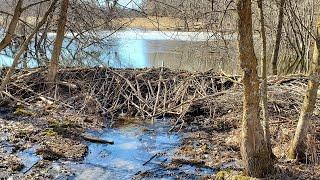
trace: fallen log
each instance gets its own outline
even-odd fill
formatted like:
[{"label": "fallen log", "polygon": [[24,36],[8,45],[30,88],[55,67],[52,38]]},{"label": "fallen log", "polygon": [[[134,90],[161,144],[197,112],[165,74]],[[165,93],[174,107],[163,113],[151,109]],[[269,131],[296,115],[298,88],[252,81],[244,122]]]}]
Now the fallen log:
[{"label": "fallen log", "polygon": [[98,137],[94,137],[86,134],[83,134],[82,137],[85,141],[88,141],[93,143],[106,144],[114,144],[114,141],[112,141],[96,138]]}]

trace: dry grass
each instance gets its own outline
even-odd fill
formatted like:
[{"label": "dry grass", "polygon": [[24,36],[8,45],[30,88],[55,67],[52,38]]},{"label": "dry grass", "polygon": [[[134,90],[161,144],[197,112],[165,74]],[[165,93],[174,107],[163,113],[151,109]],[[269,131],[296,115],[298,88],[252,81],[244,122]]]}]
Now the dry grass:
[{"label": "dry grass", "polygon": [[[169,17],[160,17],[151,16],[147,17],[127,18],[120,18],[113,20],[113,22],[121,24],[126,24],[126,27],[130,28],[134,28],[148,30],[163,30],[161,31],[170,30],[180,30],[185,29],[185,23],[182,19]],[[202,22],[196,22],[198,23],[189,24],[189,30],[198,30],[204,27]]]},{"label": "dry grass", "polygon": [[[117,18],[112,20],[112,24],[118,26],[122,26],[125,28],[130,28],[148,30],[159,30],[163,31],[170,30],[184,30],[185,28],[185,23],[182,19],[170,17],[164,17],[148,16],[146,17],[124,18]],[[190,31],[195,31],[201,29],[203,29],[204,23],[200,22],[191,23],[189,22],[188,26]],[[36,23],[36,17],[28,16],[30,17],[24,17],[21,19],[31,25],[35,25]],[[6,22],[7,18],[8,17],[0,16],[0,24],[2,24]],[[106,21],[102,20],[96,19],[94,23],[97,25],[106,23],[104,22]]]}]

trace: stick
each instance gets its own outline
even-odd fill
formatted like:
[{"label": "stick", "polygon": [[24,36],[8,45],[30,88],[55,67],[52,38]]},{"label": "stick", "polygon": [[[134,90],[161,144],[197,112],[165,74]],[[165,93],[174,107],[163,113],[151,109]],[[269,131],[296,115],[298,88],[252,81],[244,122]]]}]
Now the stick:
[{"label": "stick", "polygon": [[159,153],[156,153],[156,154],[152,156],[149,160],[144,163],[143,164],[144,167],[146,165],[159,155]]},{"label": "stick", "polygon": [[27,174],[30,170],[38,164],[39,164],[40,160],[35,163],[29,168],[23,172],[23,174]]},{"label": "stick", "polygon": [[101,139],[91,136],[83,134],[82,136],[84,140],[95,143],[104,144],[114,144],[114,141],[110,141]]},{"label": "stick", "polygon": [[2,95],[3,94],[14,100],[23,104],[27,106],[30,106],[30,104],[17,98],[16,98],[9,93],[4,91],[2,91]]}]

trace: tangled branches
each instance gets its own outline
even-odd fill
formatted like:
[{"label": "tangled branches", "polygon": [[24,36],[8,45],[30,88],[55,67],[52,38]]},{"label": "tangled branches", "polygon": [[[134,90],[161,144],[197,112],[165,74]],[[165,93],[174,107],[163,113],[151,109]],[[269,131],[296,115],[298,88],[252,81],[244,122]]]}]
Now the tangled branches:
[{"label": "tangled branches", "polygon": [[52,85],[48,84],[45,80],[47,69],[39,68],[29,72],[17,72],[12,82],[7,86],[7,92],[14,96],[24,100],[25,103],[31,103],[39,100],[39,98],[48,100],[73,109],[81,113],[93,114],[100,113],[113,118],[125,115],[130,117],[135,116],[146,118],[154,118],[164,116],[174,116],[182,118],[189,110],[192,104],[209,98],[224,95],[237,81],[237,77],[229,77],[225,75],[216,74],[210,71],[203,73],[192,73],[185,71],[175,71],[163,68],[151,69],[123,69],[101,68],[87,68],[63,69],[59,71],[56,84]]}]

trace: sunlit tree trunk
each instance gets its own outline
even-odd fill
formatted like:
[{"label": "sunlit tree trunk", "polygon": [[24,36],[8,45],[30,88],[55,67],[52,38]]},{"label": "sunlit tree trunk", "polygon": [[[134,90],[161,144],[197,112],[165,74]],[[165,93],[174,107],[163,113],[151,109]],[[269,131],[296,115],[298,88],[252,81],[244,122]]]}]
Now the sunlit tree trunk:
[{"label": "sunlit tree trunk", "polygon": [[310,118],[312,117],[316,102],[317,97],[317,93],[319,85],[320,75],[320,51],[319,53],[320,47],[320,17],[318,17],[316,39],[314,45],[313,60],[311,65],[311,69],[309,73],[309,78],[308,85],[301,111],[297,127],[294,138],[290,147],[288,156],[290,159],[294,159],[305,160],[305,154],[306,146],[305,142],[306,136],[308,132]]},{"label": "sunlit tree trunk", "polygon": [[262,177],[273,169],[273,162],[270,157],[270,153],[267,147],[264,139],[264,135],[259,116],[259,83],[257,71],[257,59],[254,52],[252,26],[252,21],[251,0],[238,0],[237,5],[237,9],[239,17],[238,23],[239,35],[239,52],[240,64],[243,71],[243,81],[244,89],[243,110],[242,129],[241,140],[241,153],[244,166],[247,174],[254,177]]},{"label": "sunlit tree trunk", "polygon": [[267,85],[267,49],[266,34],[264,16],[263,4],[263,0],[258,0],[258,5],[260,17],[261,29],[262,49],[261,65],[262,83],[261,88],[262,102],[262,106],[263,124],[262,122],[264,133],[264,139],[269,150],[272,154],[272,150],[270,140],[269,118],[268,114],[268,110]]},{"label": "sunlit tree trunk", "polygon": [[0,51],[1,51],[5,48],[11,43],[12,39],[14,36],[17,25],[20,17],[23,11],[22,7],[23,3],[23,0],[19,0],[16,5],[13,16],[11,20],[7,31],[5,36],[0,43]]},{"label": "sunlit tree trunk", "polygon": [[285,0],[280,0],[279,12],[278,21],[277,32],[276,36],[276,40],[273,54],[272,63],[272,69],[273,75],[277,75],[278,73],[277,67],[278,61],[278,59],[280,47],[282,32],[283,20],[284,14],[284,10]]},{"label": "sunlit tree trunk", "polygon": [[46,21],[49,14],[53,11],[56,4],[58,0],[52,0],[52,2],[49,7],[45,14],[43,16],[41,20],[33,30],[27,37],[25,41],[23,43],[18,51],[15,55],[13,62],[6,75],[1,83],[0,90],[0,94],[4,89],[5,87],[9,82],[12,74],[19,63],[20,58],[25,51],[33,37],[39,30]]},{"label": "sunlit tree trunk", "polygon": [[69,2],[69,0],[61,0],[61,4],[60,15],[58,22],[58,28],[55,41],[54,47],[50,64],[48,75],[48,80],[49,82],[53,82],[55,79],[58,69],[59,57],[60,59],[62,45],[64,38],[66,22],[67,22],[67,14]]}]

